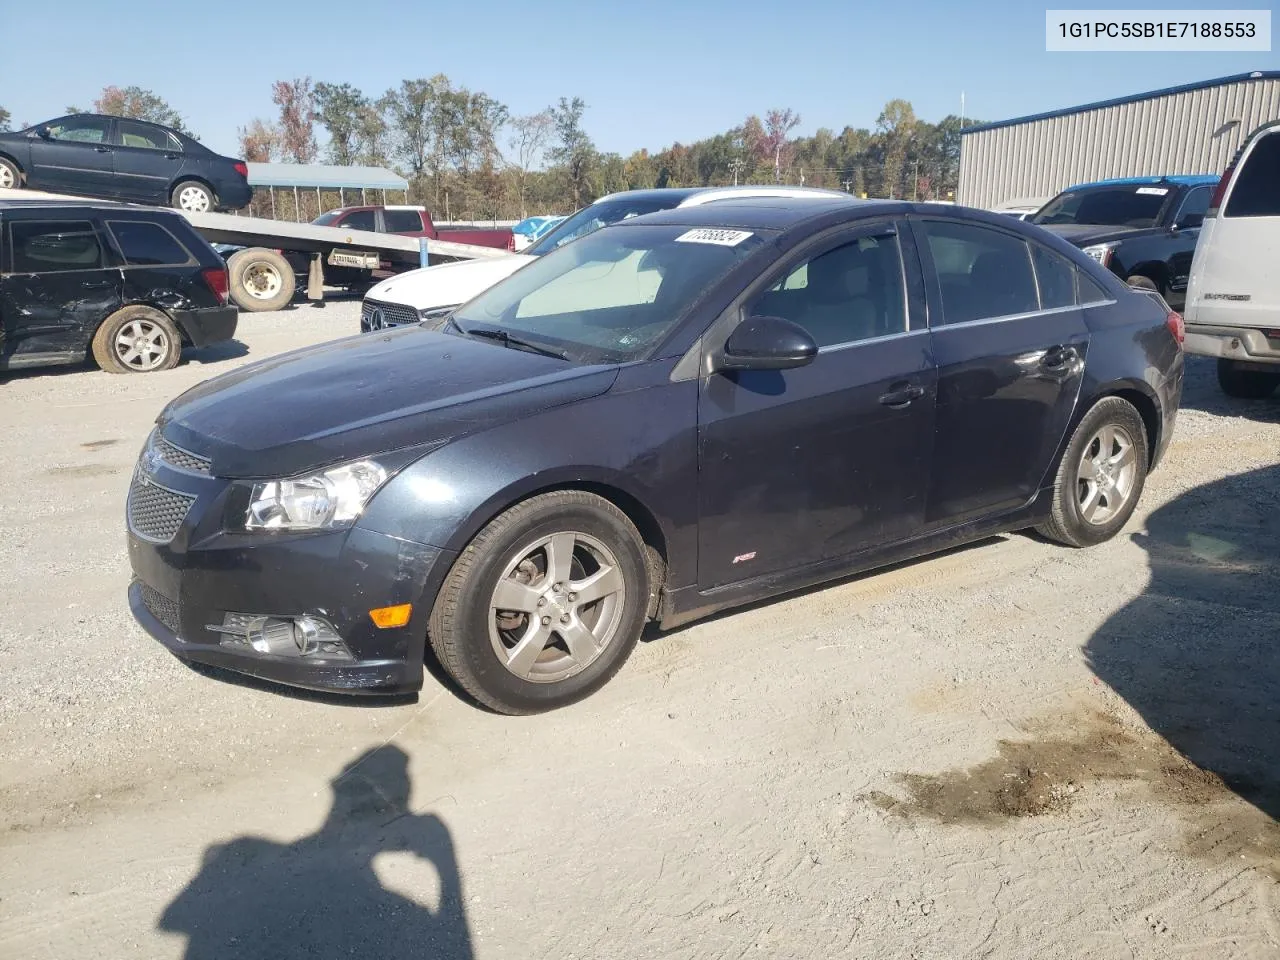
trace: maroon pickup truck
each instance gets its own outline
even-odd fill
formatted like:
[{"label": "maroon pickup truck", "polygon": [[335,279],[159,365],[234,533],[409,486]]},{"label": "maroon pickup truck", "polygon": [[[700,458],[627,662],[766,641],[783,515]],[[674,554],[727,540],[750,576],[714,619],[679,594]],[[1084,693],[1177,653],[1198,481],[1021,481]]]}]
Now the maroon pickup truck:
[{"label": "maroon pickup truck", "polygon": [[312,221],[314,225],[341,227],[348,229],[404,235],[489,247],[515,251],[514,234],[510,228],[483,229],[468,227],[436,227],[428,211],[421,206],[350,206],[329,211]]}]

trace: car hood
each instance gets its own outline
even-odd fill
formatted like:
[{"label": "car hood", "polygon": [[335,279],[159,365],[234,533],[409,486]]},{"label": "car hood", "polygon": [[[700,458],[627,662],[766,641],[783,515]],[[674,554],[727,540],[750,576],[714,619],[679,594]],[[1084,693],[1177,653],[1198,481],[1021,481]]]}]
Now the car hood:
[{"label": "car hood", "polygon": [[1051,225],[1039,225],[1044,229],[1060,236],[1068,242],[1080,247],[1157,232],[1152,228],[1136,228],[1113,225],[1073,224],[1053,224]]},{"label": "car hood", "polygon": [[437,446],[455,438],[555,406],[597,396],[608,390],[618,374],[615,366],[568,366],[564,361],[492,343],[412,327],[380,335],[361,335],[277,356],[200,383],[171,401],[157,419],[162,435],[174,444],[211,460],[211,473],[224,478],[288,477],[338,462],[408,448]]},{"label": "car hood", "polygon": [[505,257],[485,258],[447,263],[409,271],[382,281],[368,291],[368,298],[396,304],[405,304],[417,310],[459,305],[466,302],[537,258],[521,254],[513,254]]}]

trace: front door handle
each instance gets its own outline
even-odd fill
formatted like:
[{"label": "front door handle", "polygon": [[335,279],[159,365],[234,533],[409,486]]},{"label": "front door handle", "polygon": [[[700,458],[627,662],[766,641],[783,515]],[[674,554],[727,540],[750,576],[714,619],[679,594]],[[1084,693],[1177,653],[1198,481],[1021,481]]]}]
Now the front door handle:
[{"label": "front door handle", "polygon": [[913,401],[923,396],[925,392],[923,387],[902,383],[893,385],[892,389],[878,398],[880,404],[896,409],[901,409],[906,407]]},{"label": "front door handle", "polygon": [[172,153],[167,153],[164,155],[166,159],[174,160],[181,159],[182,154]]}]

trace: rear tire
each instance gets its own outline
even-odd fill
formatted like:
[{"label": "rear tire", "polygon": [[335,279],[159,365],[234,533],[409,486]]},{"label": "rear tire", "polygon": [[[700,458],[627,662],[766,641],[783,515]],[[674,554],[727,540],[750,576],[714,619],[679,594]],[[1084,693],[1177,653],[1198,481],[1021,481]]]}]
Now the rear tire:
[{"label": "rear tire", "polygon": [[155,308],[141,305],[124,307],[110,316],[100,325],[93,338],[91,346],[93,357],[101,369],[110,373],[148,373],[171,369],[179,362],[182,346],[180,333],[168,316]]},{"label": "rear tire", "polygon": [[1280,372],[1272,372],[1240,367],[1235,362],[1225,358],[1219,358],[1217,365],[1217,376],[1220,387],[1227,396],[1243,399],[1265,399],[1271,396],[1280,384]]},{"label": "rear tire", "polygon": [[186,212],[202,213],[214,211],[216,202],[213,192],[203,184],[195,181],[184,181],[177,184],[171,192],[171,205],[176,209]]},{"label": "rear tire", "polygon": [[1163,293],[1160,286],[1153,280],[1143,275],[1139,275],[1135,274],[1127,278],[1126,282],[1131,286],[1154,291],[1159,293]]},{"label": "rear tire", "polygon": [[1143,419],[1131,403],[1119,397],[1106,397],[1090,409],[1072,434],[1056,475],[1050,519],[1036,528],[1041,535],[1068,546],[1079,547],[1096,545],[1114,537],[1131,517],[1143,492],[1149,461],[1147,436]]},{"label": "rear tire", "polygon": [[643,541],[631,521],[608,500],[580,491],[559,491],[538,496],[517,505],[490,522],[459,555],[439,592],[428,626],[431,645],[442,666],[473,698],[497,712],[513,715],[532,714],[566,706],[597,692],[622,666],[635,648],[646,620],[651,575]]},{"label": "rear tire", "polygon": [[21,172],[16,163],[0,156],[0,188],[11,189],[22,189],[24,185]]},{"label": "rear tire", "polygon": [[263,248],[252,248],[236,252],[227,261],[231,297],[240,309],[249,312],[258,312],[280,310],[291,302],[295,293],[296,277],[294,269],[282,254]]}]

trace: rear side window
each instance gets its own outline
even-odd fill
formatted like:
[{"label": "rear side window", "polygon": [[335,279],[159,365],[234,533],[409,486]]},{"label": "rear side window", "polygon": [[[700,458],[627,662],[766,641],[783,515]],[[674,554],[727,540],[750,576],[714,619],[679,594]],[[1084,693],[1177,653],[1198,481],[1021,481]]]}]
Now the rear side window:
[{"label": "rear side window", "polygon": [[109,221],[108,226],[127,263],[140,266],[175,265],[188,263],[191,258],[189,253],[170,232],[159,224],[143,221]]},{"label": "rear side window", "polygon": [[14,273],[41,273],[100,269],[104,263],[102,249],[92,224],[87,221],[15,221],[9,225]]},{"label": "rear side window", "polygon": [[384,220],[388,232],[417,232],[422,230],[422,222],[420,213],[415,210],[384,210]]},{"label": "rear side window", "polygon": [[177,152],[182,152],[182,147],[175,137],[161,129],[124,119],[117,120],[117,136],[121,145],[149,149]]},{"label": "rear side window", "polygon": [[1032,244],[1032,255],[1039,291],[1041,309],[1046,310],[1073,306],[1076,302],[1075,285],[1075,266],[1059,254],[1038,245]]},{"label": "rear side window", "polygon": [[353,212],[340,221],[340,226],[348,229],[372,231],[376,230],[375,213],[371,210],[362,210]]},{"label": "rear side window", "polygon": [[1225,217],[1247,217],[1280,216],[1280,133],[1272,133],[1261,138],[1249,153],[1237,175],[1224,213]]},{"label": "rear side window", "polygon": [[1037,291],[1027,241],[989,228],[951,221],[929,220],[922,223],[942,293],[944,325],[1032,312],[1039,310]]}]

